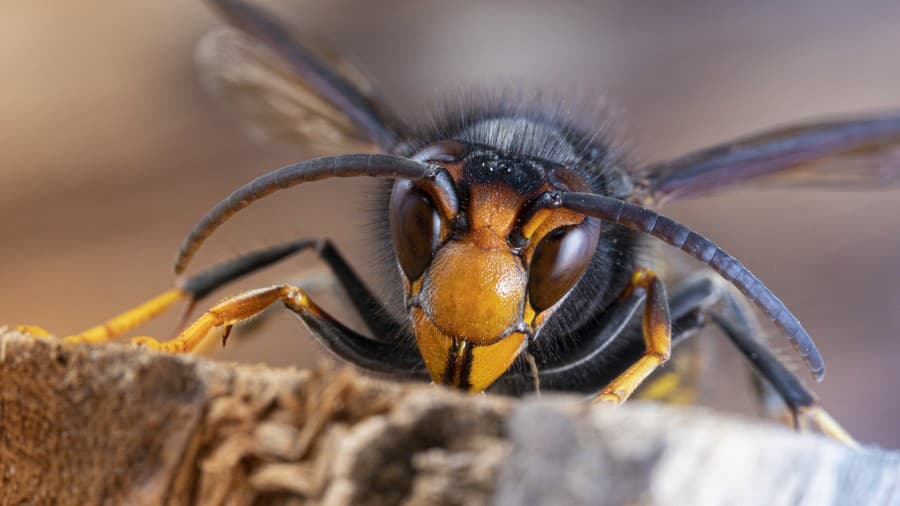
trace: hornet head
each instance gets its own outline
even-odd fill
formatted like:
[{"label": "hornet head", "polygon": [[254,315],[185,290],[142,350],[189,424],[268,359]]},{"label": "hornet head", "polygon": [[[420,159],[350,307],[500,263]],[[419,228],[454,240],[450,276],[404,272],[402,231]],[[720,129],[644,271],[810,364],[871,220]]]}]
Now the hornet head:
[{"label": "hornet head", "polygon": [[553,205],[554,194],[565,191],[590,192],[588,184],[575,172],[546,160],[507,156],[492,147],[446,140],[421,149],[413,158],[445,168],[452,181],[440,186],[408,180],[395,181],[390,200],[390,223],[393,246],[405,281],[406,307],[421,354],[434,381],[471,391],[483,391],[507,370],[586,271],[597,247],[600,233],[600,221]]}]

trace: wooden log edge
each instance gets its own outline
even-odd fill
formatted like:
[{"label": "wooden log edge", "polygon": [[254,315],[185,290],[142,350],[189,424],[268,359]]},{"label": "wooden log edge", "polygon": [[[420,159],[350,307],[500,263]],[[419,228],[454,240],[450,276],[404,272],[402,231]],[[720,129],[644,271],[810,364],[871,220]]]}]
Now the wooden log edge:
[{"label": "wooden log edge", "polygon": [[197,357],[156,354],[121,345],[67,346],[10,332],[0,332],[0,504],[320,504],[324,505],[529,504],[900,504],[900,454],[874,448],[856,452],[813,434],[799,434],[777,426],[743,420],[707,411],[636,403],[619,408],[594,407],[571,397],[546,396],[522,401],[495,396],[467,396],[429,385],[399,384],[363,377],[348,369],[296,370],[224,363]]}]

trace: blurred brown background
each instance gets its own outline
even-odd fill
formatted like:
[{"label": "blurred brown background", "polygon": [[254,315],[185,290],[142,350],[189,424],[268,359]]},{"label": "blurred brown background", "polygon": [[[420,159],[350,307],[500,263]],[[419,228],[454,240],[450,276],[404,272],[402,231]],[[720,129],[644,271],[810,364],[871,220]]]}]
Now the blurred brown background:
[{"label": "blurred brown background", "polygon": [[[192,52],[196,39],[218,22],[200,1],[108,2],[89,0],[76,3],[36,0],[0,3],[0,242],[0,324],[36,323],[62,334],[77,331],[172,285],[171,260],[184,233],[213,202],[258,173],[306,156],[296,148],[255,145],[244,138],[237,123],[202,93],[193,71]],[[900,5],[896,2],[814,1],[798,3],[696,1],[639,6],[629,2],[447,2],[316,0],[266,2],[302,32],[329,42],[374,78],[393,107],[409,117],[464,86],[543,88],[565,96],[596,96],[613,105],[640,160],[657,159],[797,119],[900,108]],[[793,309],[819,343],[830,367],[825,382],[815,386],[828,408],[862,440],[900,448],[900,366],[900,192],[850,193],[751,190],[671,206],[667,212],[711,237],[753,269]],[[324,182],[261,202],[222,229],[197,258],[195,268],[262,245],[300,236],[332,236],[361,270],[370,271],[363,226],[366,193],[363,181]],[[299,365],[311,363],[320,353],[293,318],[279,313],[254,338],[234,339],[219,358]],[[314,262],[305,257],[229,289],[264,285]],[[168,336],[176,318],[174,314],[145,328],[149,335]],[[724,376],[740,362],[727,346],[718,346]],[[729,399],[720,385],[717,405],[746,410],[744,394]]]}]

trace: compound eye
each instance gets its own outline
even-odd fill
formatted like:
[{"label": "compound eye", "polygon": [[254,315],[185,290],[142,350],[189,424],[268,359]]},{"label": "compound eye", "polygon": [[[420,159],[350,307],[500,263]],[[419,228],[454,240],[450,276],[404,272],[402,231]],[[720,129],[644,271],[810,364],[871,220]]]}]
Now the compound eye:
[{"label": "compound eye", "polygon": [[464,144],[460,142],[451,140],[444,140],[427,145],[415,154],[412,159],[419,161],[442,164],[448,164],[457,163],[463,160],[469,153],[469,148]]},{"label": "compound eye", "polygon": [[425,271],[429,265],[440,238],[441,219],[429,195],[421,189],[417,188],[408,179],[395,182],[390,201],[390,229],[395,252],[401,267],[407,279],[413,281],[419,278]]},{"label": "compound eye", "polygon": [[587,219],[581,224],[557,228],[544,236],[536,248],[531,260],[528,291],[532,307],[539,312],[551,307],[570,291],[585,272],[593,257],[599,240],[599,225],[591,219]]}]

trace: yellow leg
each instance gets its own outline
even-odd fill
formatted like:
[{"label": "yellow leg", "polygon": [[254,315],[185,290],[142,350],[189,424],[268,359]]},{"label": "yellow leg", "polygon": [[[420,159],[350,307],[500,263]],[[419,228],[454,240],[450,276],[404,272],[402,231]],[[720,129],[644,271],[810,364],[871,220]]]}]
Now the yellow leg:
[{"label": "yellow leg", "polygon": [[[234,280],[303,250],[315,248],[321,252],[324,243],[326,249],[331,248],[328,243],[318,240],[301,240],[278,245],[246,254],[217,265],[188,279],[180,280],[178,287],[164,293],[101,324],[74,335],[63,338],[64,343],[98,343],[108,341],[120,336],[158,315],[180,300],[186,299],[191,301],[188,311],[197,300],[201,299],[214,290]],[[40,327],[28,325],[17,326],[19,331],[37,337],[50,337],[50,333]]]},{"label": "yellow leg", "polygon": [[639,269],[634,274],[626,294],[635,289],[642,288],[647,290],[647,299],[642,324],[642,329],[645,345],[645,352],[638,360],[606,386],[598,395],[594,402],[607,402],[619,404],[627,400],[644,380],[669,358],[671,351],[671,320],[665,288],[661,280],[649,269]]},{"label": "yellow leg", "polygon": [[25,325],[19,325],[15,327],[16,331],[36,338],[40,338],[44,339],[52,337],[52,333],[41,327],[33,325],[23,324]]},{"label": "yellow leg", "polygon": [[[172,289],[117,316],[105,322],[76,334],[64,337],[60,340],[66,343],[100,343],[112,340],[155,317],[180,300],[190,298],[189,294],[179,289]],[[52,334],[44,328],[32,325],[18,325],[15,330],[34,337],[43,338],[50,337]]]},{"label": "yellow leg", "polygon": [[799,408],[798,416],[804,417],[812,421],[814,425],[818,427],[819,431],[823,434],[850,447],[857,449],[861,448],[860,444],[824,409],[820,406],[814,405],[809,407]]},{"label": "yellow leg", "polygon": [[139,337],[132,339],[135,344],[151,349],[173,353],[184,353],[208,346],[213,338],[218,338],[214,331],[218,329],[225,329],[226,333],[234,325],[258,314],[274,303],[280,301],[296,312],[311,311],[317,314],[322,314],[301,289],[290,285],[277,285],[272,287],[250,291],[228,299],[209,309],[176,337],[170,341],[162,342],[150,337]]},{"label": "yellow leg", "polygon": [[61,341],[68,343],[99,343],[109,341],[118,337],[160,314],[177,302],[190,297],[187,293],[179,289],[172,289],[99,325],[90,328],[80,333],[65,337]]},{"label": "yellow leg", "polygon": [[634,397],[643,400],[650,400],[672,404],[685,405],[693,404],[697,401],[698,391],[698,386],[702,378],[704,366],[704,359],[702,351],[697,342],[684,344],[668,363],[668,370],[657,375],[649,381],[645,382],[637,391]]}]

